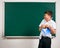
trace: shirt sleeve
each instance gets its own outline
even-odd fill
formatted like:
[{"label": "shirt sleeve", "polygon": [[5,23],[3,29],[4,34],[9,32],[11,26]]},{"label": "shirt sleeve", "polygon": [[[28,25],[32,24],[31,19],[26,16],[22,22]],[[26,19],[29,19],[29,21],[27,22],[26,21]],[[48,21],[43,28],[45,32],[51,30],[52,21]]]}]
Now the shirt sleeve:
[{"label": "shirt sleeve", "polygon": [[44,22],[44,18],[39,25],[39,28]]},{"label": "shirt sleeve", "polygon": [[56,29],[56,23],[54,21],[52,24],[54,29]]}]

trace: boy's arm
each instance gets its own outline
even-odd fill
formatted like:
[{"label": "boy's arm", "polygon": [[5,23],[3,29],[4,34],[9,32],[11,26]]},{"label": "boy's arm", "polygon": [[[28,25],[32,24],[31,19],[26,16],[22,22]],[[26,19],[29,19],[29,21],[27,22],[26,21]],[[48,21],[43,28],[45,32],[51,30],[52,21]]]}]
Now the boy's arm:
[{"label": "boy's arm", "polygon": [[41,29],[46,27],[45,26],[44,24],[43,24],[39,27],[39,31],[43,30]]},{"label": "boy's arm", "polygon": [[53,27],[49,25],[45,25],[47,26],[45,27],[50,29],[52,34],[56,34],[56,28]]},{"label": "boy's arm", "polygon": [[56,34],[56,29],[52,28],[54,27],[49,26],[49,30],[50,29],[52,34]]},{"label": "boy's arm", "polygon": [[42,28],[45,28],[44,21],[44,19],[43,19],[40,24],[39,26],[39,30],[40,32]]}]

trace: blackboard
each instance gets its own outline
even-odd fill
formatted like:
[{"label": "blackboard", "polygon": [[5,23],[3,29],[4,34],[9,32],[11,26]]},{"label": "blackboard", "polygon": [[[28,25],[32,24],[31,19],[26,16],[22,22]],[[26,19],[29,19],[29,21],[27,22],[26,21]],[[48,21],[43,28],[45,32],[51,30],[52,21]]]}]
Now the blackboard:
[{"label": "blackboard", "polygon": [[44,16],[44,12],[48,10],[51,10],[53,13],[53,19],[55,22],[55,3],[53,2],[5,2],[5,25],[4,23],[5,27],[5,32],[4,36],[39,36],[39,32],[40,34],[38,27],[39,29],[39,25],[42,20]]}]

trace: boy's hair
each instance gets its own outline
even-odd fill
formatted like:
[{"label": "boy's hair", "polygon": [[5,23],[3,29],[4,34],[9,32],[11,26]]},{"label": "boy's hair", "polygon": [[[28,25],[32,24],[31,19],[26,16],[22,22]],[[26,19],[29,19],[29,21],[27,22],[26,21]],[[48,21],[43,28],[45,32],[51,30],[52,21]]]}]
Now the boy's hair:
[{"label": "boy's hair", "polygon": [[44,14],[47,14],[51,16],[52,18],[52,11],[45,11]]}]

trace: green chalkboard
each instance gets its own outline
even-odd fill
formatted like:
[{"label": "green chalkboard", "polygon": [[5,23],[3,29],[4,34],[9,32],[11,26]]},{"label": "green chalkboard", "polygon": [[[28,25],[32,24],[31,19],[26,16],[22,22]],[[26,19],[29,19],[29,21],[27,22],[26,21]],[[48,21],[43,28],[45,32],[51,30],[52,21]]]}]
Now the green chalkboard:
[{"label": "green chalkboard", "polygon": [[55,20],[55,3],[51,2],[52,3],[46,2],[5,2],[5,34],[3,35],[8,36],[39,36],[39,32],[40,34],[38,27],[39,29],[39,25],[42,20],[44,16],[44,12],[48,10],[51,10],[53,13],[53,20]]}]

